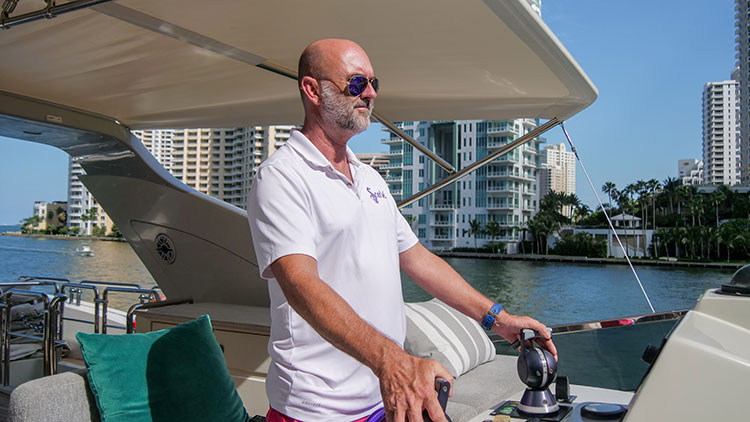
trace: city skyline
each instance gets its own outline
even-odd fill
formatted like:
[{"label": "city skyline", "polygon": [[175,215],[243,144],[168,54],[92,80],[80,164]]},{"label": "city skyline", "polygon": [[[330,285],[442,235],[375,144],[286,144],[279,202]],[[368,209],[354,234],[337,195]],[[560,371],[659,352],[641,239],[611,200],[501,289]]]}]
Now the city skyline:
[{"label": "city skyline", "polygon": [[[600,97],[593,105],[568,121],[566,126],[598,190],[604,182],[613,181],[620,188],[639,179],[677,177],[677,160],[689,158],[701,159],[701,96],[706,82],[728,80],[734,67],[734,1],[646,2],[608,3],[604,6],[594,1],[555,0],[542,3],[542,17],[599,89]],[[24,142],[0,139],[0,172],[6,182],[0,186],[0,224],[14,224],[31,215],[33,202],[63,200],[66,196],[67,155],[51,147]],[[379,141],[388,135],[375,126],[352,140],[349,144],[356,153],[385,151],[388,147]],[[577,177],[578,194],[582,201],[595,209],[596,199],[579,171]],[[548,145],[566,142],[559,127],[544,135]]]}]

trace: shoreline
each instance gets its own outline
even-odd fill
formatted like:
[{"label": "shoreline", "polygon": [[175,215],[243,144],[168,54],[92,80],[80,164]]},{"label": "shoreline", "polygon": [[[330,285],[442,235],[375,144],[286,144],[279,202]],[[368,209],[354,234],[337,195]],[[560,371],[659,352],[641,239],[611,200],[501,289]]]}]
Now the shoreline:
[{"label": "shoreline", "polygon": [[124,242],[128,242],[125,238],[104,237],[73,236],[67,235],[59,235],[37,234],[25,234],[17,232],[5,232],[0,235],[4,236],[13,237],[18,237],[50,239],[73,240],[96,241]]},{"label": "shoreline", "polygon": [[[528,254],[516,254],[512,255],[502,254],[442,251],[444,252],[433,252],[440,257],[486,259],[528,261],[551,262],[577,263],[592,264],[608,264],[627,265],[627,261],[623,258],[592,258],[581,256],[546,255]],[[733,263],[709,262],[675,261],[669,261],[654,259],[635,259],[631,258],[632,265],[651,266],[682,267],[702,268],[731,269],[736,270],[747,264]]]}]

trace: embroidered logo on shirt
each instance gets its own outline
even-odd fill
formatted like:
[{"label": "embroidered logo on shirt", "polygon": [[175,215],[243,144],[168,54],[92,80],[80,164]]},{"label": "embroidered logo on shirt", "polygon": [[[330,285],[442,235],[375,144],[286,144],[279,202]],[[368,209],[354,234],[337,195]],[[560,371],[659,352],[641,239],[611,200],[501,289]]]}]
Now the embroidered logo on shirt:
[{"label": "embroidered logo on shirt", "polygon": [[376,204],[379,203],[379,198],[383,199],[387,198],[384,192],[380,191],[373,192],[370,187],[367,187],[367,191],[370,195],[370,197]]}]

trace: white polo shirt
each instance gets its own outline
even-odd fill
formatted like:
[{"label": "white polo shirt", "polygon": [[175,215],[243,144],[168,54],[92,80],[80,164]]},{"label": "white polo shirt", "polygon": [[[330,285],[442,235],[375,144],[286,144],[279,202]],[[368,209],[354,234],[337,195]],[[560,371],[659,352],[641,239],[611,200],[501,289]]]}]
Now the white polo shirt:
[{"label": "white polo shirt", "polygon": [[371,370],[323,339],[289,305],[271,271],[270,264],[282,256],[293,254],[306,254],[317,260],[319,276],[351,306],[360,317],[399,345],[404,345],[405,323],[398,254],[414,246],[418,240],[396,206],[387,185],[377,172],[363,163],[347,148],[353,182],[337,171],[312,143],[300,131],[294,131],[286,144],[260,166],[248,197],[248,216],[261,277],[269,280],[272,325],[269,352],[272,362],[265,385],[271,407],[287,416],[304,421],[351,421],[367,416],[380,405],[381,399],[378,380]]}]

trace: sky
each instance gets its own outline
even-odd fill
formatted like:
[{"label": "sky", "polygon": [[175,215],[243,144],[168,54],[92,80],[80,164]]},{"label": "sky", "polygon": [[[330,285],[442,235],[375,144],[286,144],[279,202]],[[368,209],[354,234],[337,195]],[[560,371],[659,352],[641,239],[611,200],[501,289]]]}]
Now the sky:
[{"label": "sky", "polygon": [[[542,18],[599,89],[599,97],[594,104],[569,120],[565,125],[599,195],[605,182],[614,182],[619,189],[638,180],[656,179],[660,181],[677,175],[677,160],[688,158],[701,159],[701,98],[704,85],[708,82],[728,80],[735,65],[734,0],[542,0]],[[14,224],[31,215],[34,201],[66,201],[68,155],[52,147],[0,137],[0,225]],[[383,152],[388,148],[379,141],[387,136],[378,123],[349,142],[355,152]],[[583,203],[595,209],[598,202],[578,165],[576,192]],[[549,146],[566,141],[559,126],[543,136]]]}]

